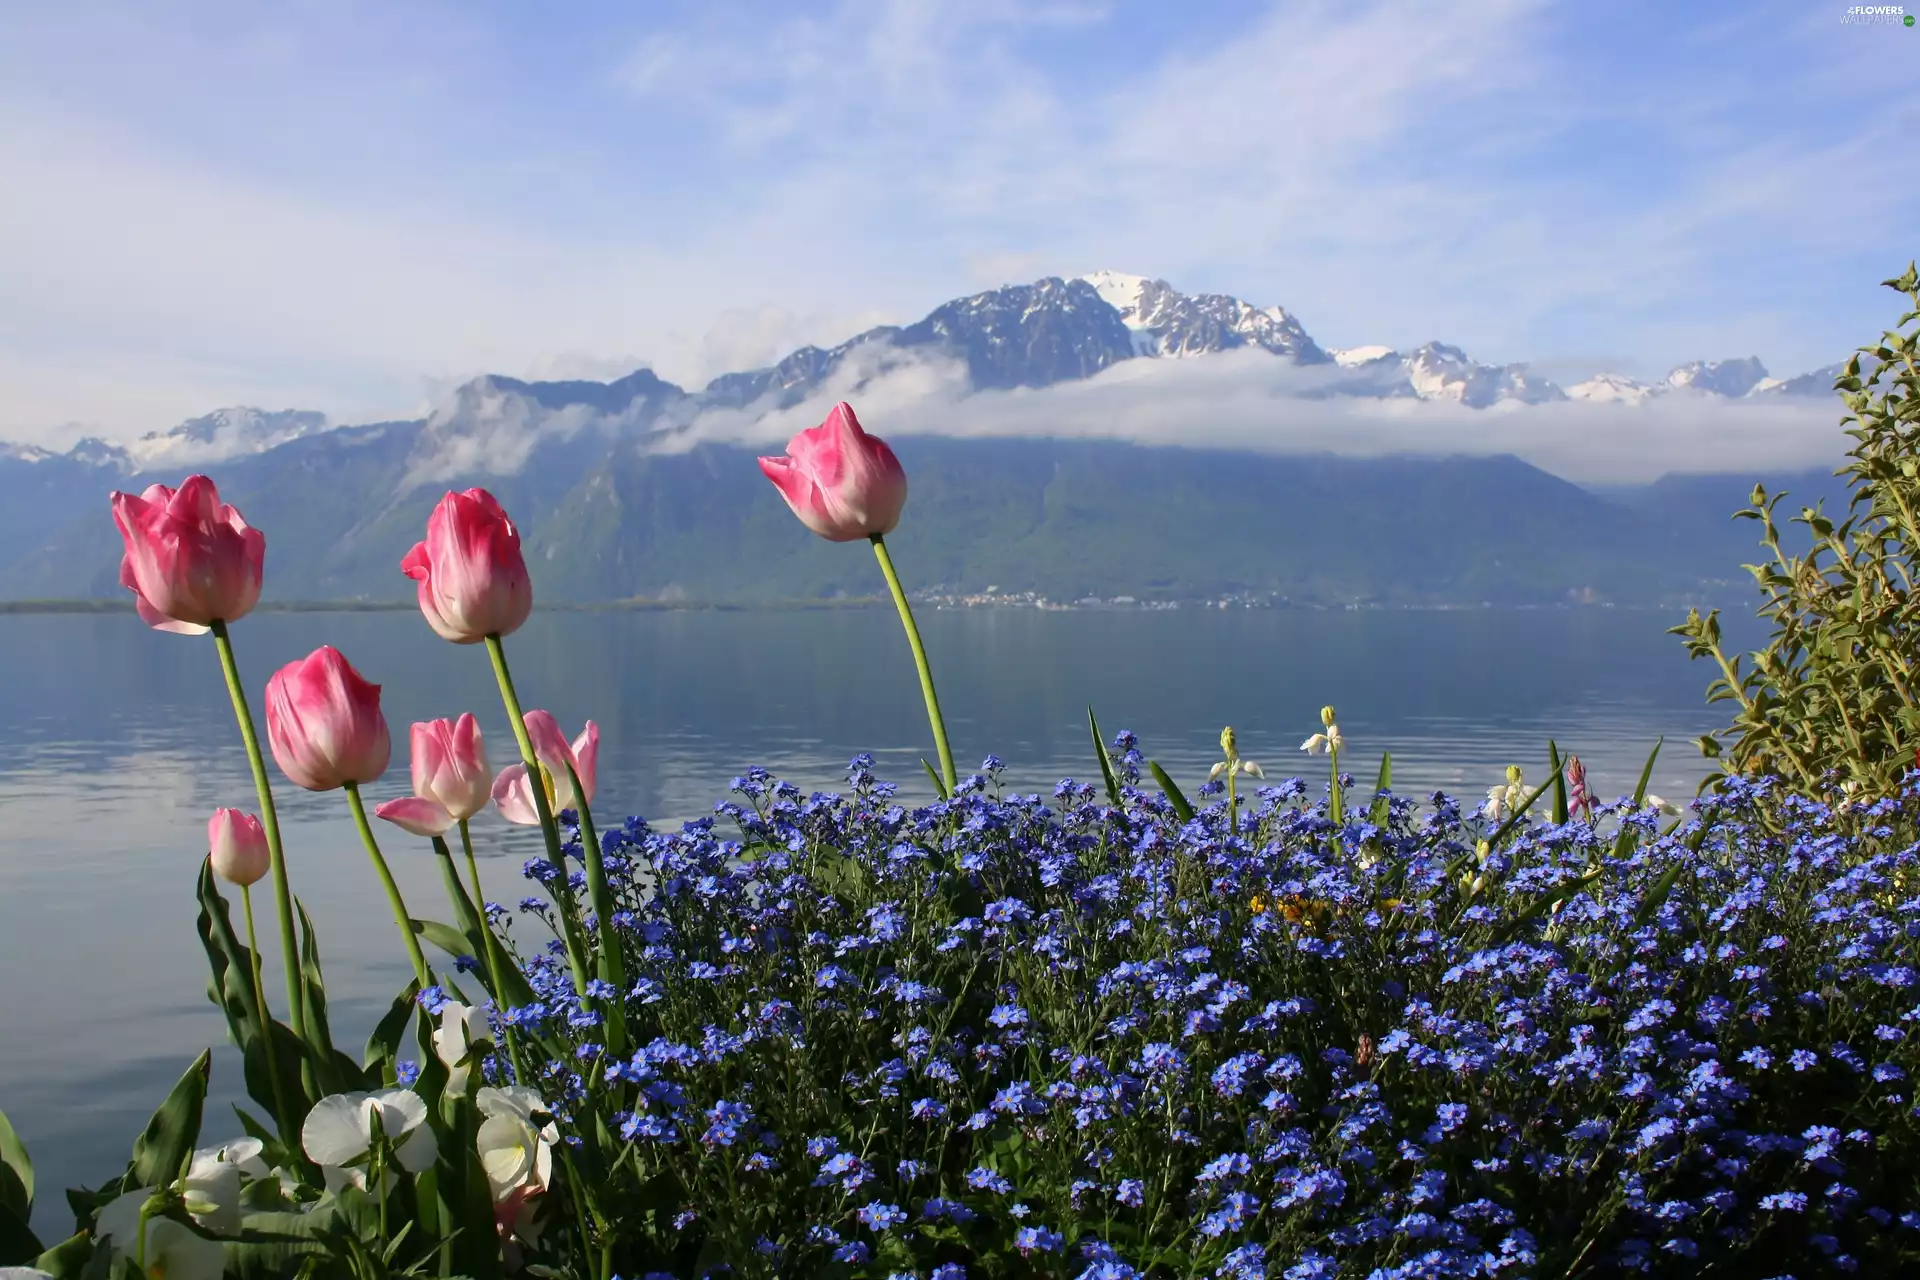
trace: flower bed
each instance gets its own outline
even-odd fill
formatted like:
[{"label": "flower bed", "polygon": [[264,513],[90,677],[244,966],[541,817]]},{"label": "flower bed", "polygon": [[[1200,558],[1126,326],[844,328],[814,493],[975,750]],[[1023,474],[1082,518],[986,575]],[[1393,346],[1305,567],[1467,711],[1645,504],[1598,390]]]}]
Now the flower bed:
[{"label": "flower bed", "polygon": [[604,1119],[634,1151],[635,1194],[660,1206],[631,1265],[683,1276],[699,1258],[778,1274],[1408,1276],[1688,1273],[1711,1259],[1724,1274],[1897,1274],[1920,1261],[1920,1143],[1913,1102],[1920,901],[1914,851],[1831,834],[1822,806],[1737,787],[1667,834],[1623,798],[1617,837],[1584,822],[1521,821],[1490,857],[1476,856],[1495,823],[1438,795],[1426,810],[1390,795],[1339,827],[1299,780],[1263,790],[1237,836],[1226,831],[1224,799],[1186,822],[1160,792],[1137,787],[1141,756],[1124,733],[1114,744],[1120,802],[1070,780],[1043,799],[998,794],[989,765],[949,802],[908,810],[856,759],[845,795],[805,795],[756,771],[735,782],[741,799],[673,834],[632,822],[605,837],[633,989],[634,1054],[612,1058],[555,956],[531,957],[539,1003],[510,1012],[508,1024],[545,1027],[571,1050],[542,1072],[567,1129],[605,1106],[605,1081],[636,1088],[636,1104]]}]

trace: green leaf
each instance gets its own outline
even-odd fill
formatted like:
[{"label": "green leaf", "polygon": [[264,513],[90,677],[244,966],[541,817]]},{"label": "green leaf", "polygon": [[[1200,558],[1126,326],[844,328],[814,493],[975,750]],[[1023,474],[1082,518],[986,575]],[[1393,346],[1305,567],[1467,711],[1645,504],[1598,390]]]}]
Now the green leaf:
[{"label": "green leaf", "polygon": [[923,757],[920,762],[932,783],[936,797],[943,802],[949,798],[949,793],[942,777]]},{"label": "green leaf", "polygon": [[[301,1068],[306,1051],[298,1037],[284,1024],[274,1020],[268,1024],[268,1037],[254,1036],[242,1048],[243,1072],[249,1096],[271,1115],[278,1115],[272,1086],[273,1076],[269,1071],[267,1055],[270,1043],[276,1052],[279,1077],[288,1094],[288,1105],[293,1114],[286,1118],[288,1124],[297,1126],[303,1123],[314,1100],[307,1097],[303,1085]],[[287,1142],[297,1144],[299,1136],[297,1130],[284,1136]]]},{"label": "green leaf", "polygon": [[1674,888],[1683,869],[1683,864],[1675,862],[1648,888],[1635,912],[1634,923],[1636,927],[1646,924],[1655,914]]},{"label": "green leaf", "polygon": [[78,1280],[93,1251],[93,1241],[87,1232],[81,1231],[43,1252],[32,1265],[54,1276],[56,1280]]},{"label": "green leaf", "polygon": [[270,1128],[257,1118],[234,1103],[232,1108],[245,1134],[260,1141],[270,1149],[280,1141]]},{"label": "green leaf", "polygon": [[1121,805],[1119,788],[1113,769],[1111,760],[1104,743],[1093,709],[1089,705],[1088,712],[1088,719],[1093,744],[1110,803],[1117,807]]},{"label": "green leaf", "polygon": [[[1658,738],[1643,767],[1633,795],[1634,811],[1638,812],[1644,803],[1655,762],[1664,741],[1664,736]],[[1616,859],[1624,859],[1631,855],[1637,839],[1637,833],[1633,827],[1623,827],[1616,838],[1613,855]]]},{"label": "green leaf", "polygon": [[[416,1002],[419,982],[415,978],[395,999],[369,1036],[362,1062],[369,1073],[379,1070],[385,1079],[384,1065],[398,1060],[400,1040]],[[416,927],[422,922],[414,921]]]},{"label": "green leaf", "polygon": [[1527,924],[1559,903],[1572,897],[1600,878],[1604,873],[1599,869],[1558,886],[1536,899],[1495,935],[1496,943],[1503,943],[1511,939]]},{"label": "green leaf", "polygon": [[300,942],[302,988],[306,1004],[312,1055],[323,1095],[359,1088],[365,1081],[364,1069],[351,1058],[334,1047],[329,1026],[324,981],[316,933],[304,905],[295,899],[301,935]]},{"label": "green leaf", "polygon": [[212,973],[208,996],[224,1013],[233,1043],[243,1047],[257,1035],[261,1012],[257,1009],[252,979],[252,958],[249,949],[241,943],[232,925],[229,905],[220,893],[208,861],[201,862],[196,893],[200,906],[197,927]]},{"label": "green leaf", "polygon": [[295,1273],[303,1259],[311,1257],[325,1259],[335,1254],[332,1238],[340,1228],[335,1214],[324,1205],[307,1212],[256,1212],[243,1215],[240,1238],[223,1242],[227,1275],[246,1280],[280,1280]]},{"label": "green leaf", "polygon": [[1162,789],[1177,815],[1183,823],[1192,821],[1194,814],[1193,808],[1178,786],[1163,768],[1155,762],[1149,761],[1149,770]]},{"label": "green leaf", "polygon": [[182,1165],[198,1139],[206,1093],[210,1077],[211,1050],[205,1050],[189,1067],[151,1118],[133,1148],[132,1175],[137,1186],[158,1188],[172,1184],[180,1175]]},{"label": "green leaf", "polygon": [[1565,825],[1569,818],[1569,803],[1565,775],[1564,763],[1559,755],[1556,744],[1550,739],[1549,746],[1553,793],[1554,797],[1552,811],[1553,820],[1556,825]]},{"label": "green leaf", "polygon": [[22,1219],[30,1217],[34,1194],[34,1172],[29,1154],[13,1129],[4,1112],[0,1110],[0,1208],[10,1209]]},{"label": "green leaf", "polygon": [[477,947],[477,941],[459,929],[437,921],[412,919],[410,923],[414,931],[426,940],[453,957],[472,956],[477,959],[482,958],[482,953]]},{"label": "green leaf", "polygon": [[18,1214],[8,1205],[0,1204],[0,1267],[19,1267],[32,1265],[46,1249],[32,1231],[24,1214]]},{"label": "green leaf", "polygon": [[1370,810],[1369,821],[1377,825],[1383,824],[1388,814],[1388,802],[1383,794],[1391,789],[1391,753],[1384,753],[1376,780],[1376,797]]}]

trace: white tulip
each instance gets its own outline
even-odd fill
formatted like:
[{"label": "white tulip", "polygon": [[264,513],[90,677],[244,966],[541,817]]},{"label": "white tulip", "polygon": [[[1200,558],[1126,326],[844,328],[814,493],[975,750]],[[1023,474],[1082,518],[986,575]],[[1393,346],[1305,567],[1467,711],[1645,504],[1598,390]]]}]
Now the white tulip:
[{"label": "white tulip", "polygon": [[[216,1241],[207,1239],[180,1222],[164,1217],[150,1217],[144,1226],[144,1269],[149,1280],[220,1280],[225,1266],[224,1248]],[[151,1189],[140,1189],[123,1194],[98,1210],[95,1222],[95,1238],[107,1243],[115,1253],[132,1262],[142,1257],[140,1219],[141,1210],[153,1193]]]},{"label": "white tulip", "polygon": [[365,1191],[373,1122],[377,1120],[402,1169],[415,1174],[430,1168],[438,1155],[433,1131],[427,1124],[427,1103],[409,1089],[391,1089],[372,1093],[359,1092],[333,1095],[321,1099],[309,1113],[302,1130],[302,1145],[308,1156],[321,1167],[327,1190],[336,1192],[350,1184]]},{"label": "white tulip", "polygon": [[455,1094],[465,1094],[472,1066],[477,1059],[476,1046],[493,1044],[492,1034],[484,1010],[450,1000],[441,1009],[441,1028],[434,1031],[432,1040],[435,1053],[449,1070],[448,1091]]}]

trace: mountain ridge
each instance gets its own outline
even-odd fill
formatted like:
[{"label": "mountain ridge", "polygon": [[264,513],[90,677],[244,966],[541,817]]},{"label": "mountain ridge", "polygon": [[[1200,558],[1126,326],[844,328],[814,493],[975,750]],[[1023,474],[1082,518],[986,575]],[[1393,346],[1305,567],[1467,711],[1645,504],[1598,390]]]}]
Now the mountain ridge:
[{"label": "mountain ridge", "polygon": [[[593,413],[633,430],[680,426],[704,410],[775,411],[798,404],[850,370],[856,386],[920,356],[942,356],[964,370],[964,392],[1037,388],[1086,379],[1129,359],[1191,359],[1235,350],[1259,349],[1326,378],[1302,396],[1451,401],[1474,409],[1569,400],[1635,405],[1673,394],[1731,399],[1829,395],[1839,364],[1786,379],[1771,377],[1757,358],[1685,362],[1656,384],[1604,373],[1564,389],[1520,364],[1484,365],[1456,346],[1434,340],[1406,353],[1383,345],[1324,350],[1283,306],[1260,307],[1228,294],[1185,294],[1161,279],[1104,270],[1077,277],[1052,276],[950,299],[913,324],[876,326],[831,347],[802,346],[771,365],[721,374],[692,391],[642,368],[613,381],[527,380],[487,373],[462,384],[424,421],[445,423],[487,395],[519,395],[549,413]],[[0,443],[0,458],[29,463],[59,457],[132,474],[200,465],[255,453],[344,426],[310,410],[233,406],[148,433],[128,446],[86,436],[63,454],[36,446]]]}]

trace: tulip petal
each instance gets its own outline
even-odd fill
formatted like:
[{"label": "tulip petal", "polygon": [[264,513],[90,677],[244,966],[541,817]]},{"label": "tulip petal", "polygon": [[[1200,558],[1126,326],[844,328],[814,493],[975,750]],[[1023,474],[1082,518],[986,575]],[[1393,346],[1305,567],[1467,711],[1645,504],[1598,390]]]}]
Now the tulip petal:
[{"label": "tulip petal", "polygon": [[596,723],[590,720],[585,723],[583,730],[570,746],[575,771],[578,777],[583,801],[589,806],[592,802],[596,788],[597,753],[599,740],[599,731]]},{"label": "tulip petal", "polygon": [[431,838],[441,836],[454,825],[455,819],[447,809],[436,801],[417,797],[407,797],[381,803],[374,808],[375,815],[396,825],[415,835]]},{"label": "tulip petal", "polygon": [[493,782],[492,799],[504,819],[516,825],[537,826],[540,822],[525,765],[517,764],[503,769]]}]

